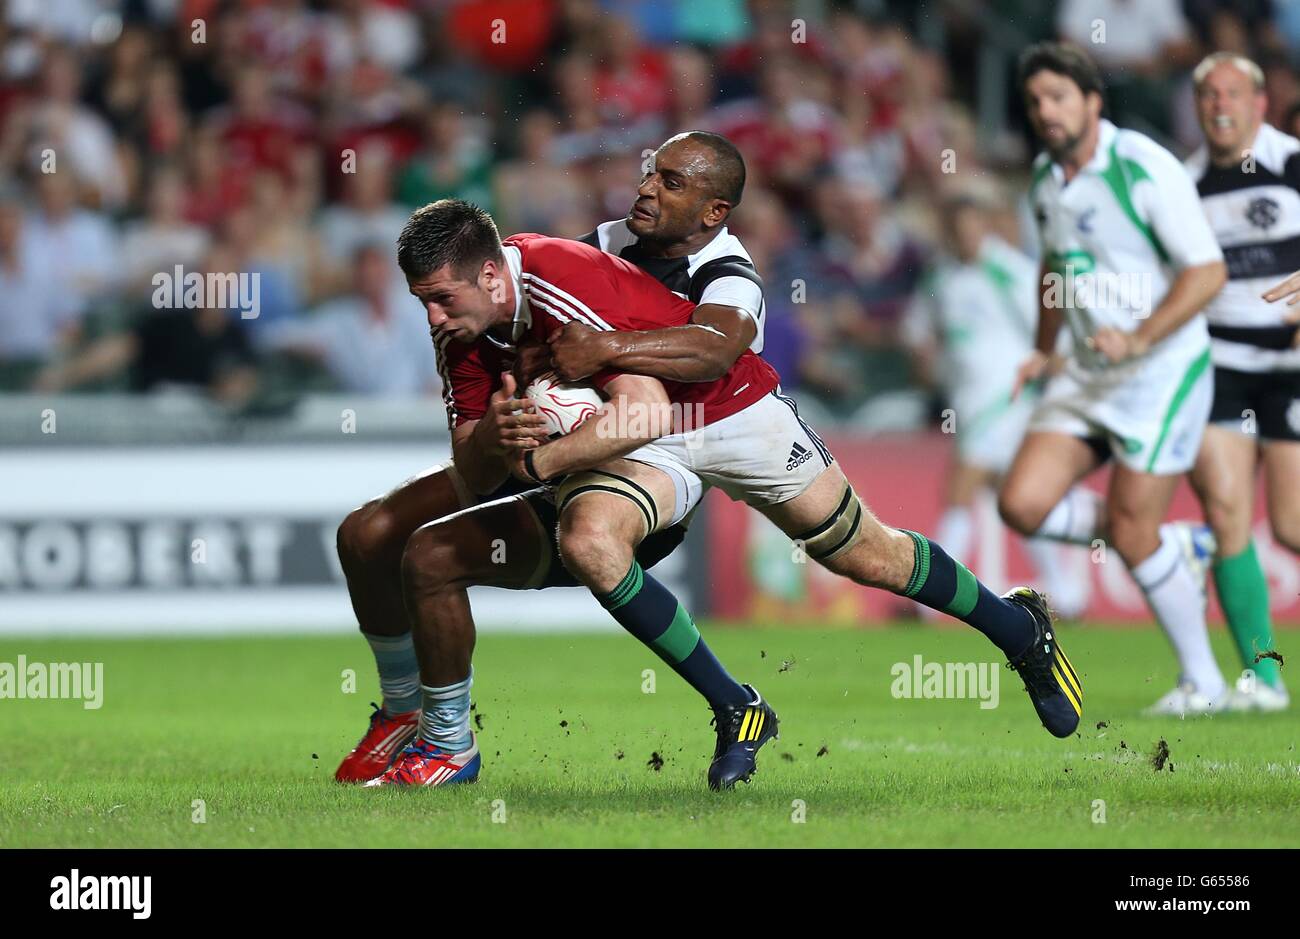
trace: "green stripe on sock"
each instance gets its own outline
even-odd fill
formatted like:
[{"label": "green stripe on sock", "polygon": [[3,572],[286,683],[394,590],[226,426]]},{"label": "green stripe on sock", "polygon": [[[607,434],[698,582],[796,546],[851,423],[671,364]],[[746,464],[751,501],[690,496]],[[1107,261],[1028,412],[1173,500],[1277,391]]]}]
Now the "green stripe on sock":
[{"label": "green stripe on sock", "polygon": [[613,612],[631,600],[641,589],[643,585],[643,569],[635,560],[628,573],[614,590],[605,598],[604,605],[608,611]]},{"label": "green stripe on sock", "polygon": [[671,664],[678,664],[685,660],[695,649],[701,638],[697,626],[684,608],[679,603],[674,617],[667,630],[651,643],[656,652]]},{"label": "green stripe on sock", "polygon": [[908,530],[902,530],[914,541],[914,568],[904,592],[905,597],[913,597],[922,587],[928,578],[930,563],[930,548],[928,539],[916,532]]},{"label": "green stripe on sock", "polygon": [[1213,575],[1221,605],[1244,668],[1253,669],[1258,680],[1276,687],[1280,684],[1280,672],[1276,660],[1265,658],[1256,663],[1255,658],[1259,652],[1274,649],[1266,579],[1252,540],[1244,551],[1233,557],[1219,560],[1213,565]]},{"label": "green stripe on sock", "polygon": [[944,612],[964,620],[974,608],[979,598],[979,583],[973,574],[960,562],[954,561],[956,569],[956,589],[953,599],[944,608]]}]

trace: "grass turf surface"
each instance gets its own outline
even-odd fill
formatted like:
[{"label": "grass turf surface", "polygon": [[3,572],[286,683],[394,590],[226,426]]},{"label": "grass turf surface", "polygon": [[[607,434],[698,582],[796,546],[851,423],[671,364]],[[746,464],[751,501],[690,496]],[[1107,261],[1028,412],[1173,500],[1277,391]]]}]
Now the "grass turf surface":
[{"label": "grass turf surface", "polygon": [[[0,641],[0,661],[103,661],[104,706],[88,711],[77,701],[0,700],[0,847],[469,846],[492,847],[852,847],[871,846],[1294,847],[1299,845],[1300,713],[1187,720],[1141,718],[1138,712],[1174,684],[1174,663],[1158,632],[1065,628],[1065,647],[1086,685],[1080,736],[1056,741],[1041,728],[1015,674],[999,669],[1000,706],[982,710],[976,700],[895,700],[890,666],[914,660],[1000,662],[992,647],[974,632],[902,626],[867,632],[711,628],[705,636],[738,678],[756,683],[782,716],[781,738],[763,748],[755,781],[730,793],[707,792],[704,775],[714,742],[706,707],[666,666],[625,635],[484,635],[476,652],[475,696],[485,768],[478,784],[419,791],[365,791],[332,783],[333,768],[361,734],[378,685],[368,649],[357,637]],[[1236,663],[1225,633],[1213,637],[1220,663]],[[1157,772],[1151,759],[1161,739],[1169,746],[1168,764]],[[344,669],[356,670],[356,694],[342,693]],[[657,691],[642,692],[646,668],[656,670]],[[1282,632],[1277,643],[1285,655],[1295,632]],[[1104,800],[1105,824],[1095,823],[1096,800]],[[198,799],[205,803],[206,822],[194,822]],[[806,821],[791,821],[801,803]]]}]

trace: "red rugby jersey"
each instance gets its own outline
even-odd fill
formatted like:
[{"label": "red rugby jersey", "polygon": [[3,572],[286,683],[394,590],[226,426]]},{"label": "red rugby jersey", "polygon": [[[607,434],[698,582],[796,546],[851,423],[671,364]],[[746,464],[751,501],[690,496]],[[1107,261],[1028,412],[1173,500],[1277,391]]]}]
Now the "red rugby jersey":
[{"label": "red rugby jersey", "polygon": [[[676,295],[634,264],[578,241],[535,234],[518,234],[503,241],[503,250],[519,296],[523,298],[517,318],[526,325],[525,334],[542,341],[571,320],[602,330],[651,330],[688,324],[696,305]],[[440,337],[435,341],[451,428],[485,415],[491,394],[500,386],[500,374],[512,367],[514,353],[483,336],[470,345]],[[747,348],[723,377],[711,382],[662,382],[671,403],[682,405],[689,420],[710,424],[743,410],[777,387],[780,378],[770,365]],[[620,373],[607,370],[589,379],[601,389]]]}]

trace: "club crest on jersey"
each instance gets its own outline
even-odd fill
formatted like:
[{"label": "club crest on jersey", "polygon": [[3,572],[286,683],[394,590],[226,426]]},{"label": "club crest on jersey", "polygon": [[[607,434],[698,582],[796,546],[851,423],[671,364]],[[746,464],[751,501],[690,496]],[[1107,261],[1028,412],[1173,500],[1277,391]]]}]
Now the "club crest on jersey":
[{"label": "club crest on jersey", "polygon": [[1093,220],[1097,211],[1096,206],[1088,209],[1080,215],[1077,221],[1077,227],[1080,233],[1087,234],[1092,234],[1094,230],[1093,227]]},{"label": "club crest on jersey", "polygon": [[1246,212],[1246,218],[1252,225],[1266,231],[1279,221],[1280,207],[1276,201],[1267,197],[1258,197],[1251,201]]}]

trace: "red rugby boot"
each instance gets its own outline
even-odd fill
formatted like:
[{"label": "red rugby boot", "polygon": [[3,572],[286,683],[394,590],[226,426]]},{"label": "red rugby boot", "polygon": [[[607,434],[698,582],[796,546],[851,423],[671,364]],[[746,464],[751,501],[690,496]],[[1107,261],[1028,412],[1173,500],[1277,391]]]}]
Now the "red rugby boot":
[{"label": "red rugby boot", "polygon": [[375,710],[371,716],[369,728],[357,745],[343,760],[336,771],[335,778],[339,783],[363,783],[384,773],[392,763],[395,757],[416,736],[421,711],[417,710],[390,717],[380,708],[372,703]]}]

